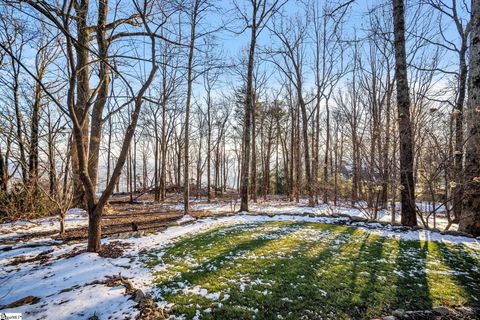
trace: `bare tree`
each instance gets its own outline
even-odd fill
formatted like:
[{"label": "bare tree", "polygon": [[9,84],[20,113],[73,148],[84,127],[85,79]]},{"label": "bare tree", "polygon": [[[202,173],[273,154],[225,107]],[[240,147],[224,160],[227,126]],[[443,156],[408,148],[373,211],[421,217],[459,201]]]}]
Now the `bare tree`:
[{"label": "bare tree", "polygon": [[271,18],[283,5],[287,1],[277,0],[272,1],[264,0],[249,0],[250,11],[250,15],[247,14],[248,11],[243,9],[236,3],[237,10],[245,24],[244,30],[250,28],[250,37],[248,57],[246,83],[244,120],[241,170],[240,189],[240,194],[241,200],[240,211],[248,211],[248,206],[250,178],[250,163],[252,116],[254,109],[254,98],[253,94],[254,90],[253,86],[254,76],[255,52],[257,45],[257,40],[259,35],[268,23]]},{"label": "bare tree", "polygon": [[393,0],[394,39],[395,57],[395,73],[397,93],[397,99],[398,119],[400,142],[400,169],[401,199],[402,209],[401,224],[409,226],[416,226],[417,224],[415,201],[415,186],[413,168],[414,155],[413,152],[413,143],[410,113],[410,100],[407,73],[407,67],[405,37],[405,17],[404,0]]},{"label": "bare tree", "polygon": [[[438,43],[429,38],[425,40],[439,46],[458,55],[458,72],[453,73],[458,77],[454,107],[454,119],[455,123],[454,136],[454,176],[457,186],[454,190],[452,205],[454,214],[454,221],[459,222],[462,211],[462,204],[464,188],[463,175],[463,150],[465,142],[464,139],[464,118],[463,111],[466,94],[468,66],[467,61],[468,39],[471,27],[470,22],[462,18],[462,7],[466,10],[464,1],[458,4],[456,0],[452,0],[451,4],[447,4],[442,0],[427,0],[428,4],[440,13],[439,31],[444,41]],[[444,17],[449,20],[451,20],[458,35],[459,46],[446,38],[442,23]]]},{"label": "bare tree", "polygon": [[302,132],[306,182],[306,187],[308,195],[308,200],[309,206],[315,206],[314,195],[314,184],[312,175],[311,160],[311,153],[309,141],[308,122],[309,116],[307,110],[307,102],[304,96],[304,80],[303,67],[305,63],[305,43],[308,27],[307,23],[302,23],[299,17],[289,20],[284,24],[283,19],[278,26],[276,23],[271,30],[275,36],[279,39],[284,49],[277,50],[281,61],[273,60],[275,64],[291,82],[295,88],[296,100],[299,106],[302,122]]}]

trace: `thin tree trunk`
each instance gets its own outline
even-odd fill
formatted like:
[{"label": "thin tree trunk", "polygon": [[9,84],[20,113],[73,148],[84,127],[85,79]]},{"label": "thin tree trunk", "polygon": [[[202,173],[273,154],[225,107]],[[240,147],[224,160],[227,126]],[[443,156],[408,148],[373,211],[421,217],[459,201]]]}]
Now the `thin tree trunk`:
[{"label": "thin tree trunk", "polygon": [[240,192],[241,200],[240,211],[248,211],[249,189],[250,182],[249,180],[250,174],[249,174],[251,139],[252,116],[254,107],[253,104],[253,75],[254,61],[257,33],[256,26],[256,11],[254,9],[253,20],[251,27],[251,34],[249,50],[247,73],[246,86],[245,108],[244,117],[243,139],[242,158],[242,164],[241,177]]},{"label": "thin tree trunk", "polygon": [[189,196],[190,192],[189,169],[189,145],[190,135],[189,131],[190,121],[190,113],[191,97],[193,81],[193,57],[195,48],[196,28],[198,10],[199,4],[199,0],[194,1],[194,7],[192,13],[191,21],[190,40],[188,60],[187,73],[187,92],[186,101],[185,116],[184,139],[184,214],[189,214]]},{"label": "thin tree trunk", "polygon": [[19,83],[19,67],[17,63],[12,59],[12,69],[14,70],[13,81],[13,95],[16,125],[16,135],[20,157],[20,166],[22,173],[22,179],[25,185],[27,185],[29,179],[28,174],[27,164],[24,140],[23,133],[23,117],[22,113],[20,109],[20,101],[19,92],[20,88]]},{"label": "thin tree trunk", "polygon": [[37,81],[35,85],[34,97],[34,101],[32,110],[30,130],[30,142],[29,165],[29,179],[36,183],[38,176],[38,162],[39,152],[38,148],[39,140],[39,127],[40,113],[42,93],[40,82],[43,78],[44,70],[40,68],[37,75]]},{"label": "thin tree trunk", "polygon": [[163,100],[162,107],[162,118],[161,141],[161,148],[160,146],[161,155],[160,159],[161,163],[160,168],[160,202],[164,202],[166,195],[166,179],[167,149],[167,136],[166,127],[167,123],[166,118],[166,104]]},{"label": "thin tree trunk", "polygon": [[323,178],[324,182],[323,199],[323,203],[328,203],[328,187],[329,183],[328,178],[329,180],[328,173],[328,160],[330,149],[330,110],[328,100],[327,98],[326,103],[326,137],[325,152],[323,166]]},{"label": "thin tree trunk", "polygon": [[453,191],[453,204],[454,222],[458,222],[460,220],[462,212],[462,203],[464,190],[463,171],[464,126],[464,119],[463,110],[466,92],[466,86],[468,69],[466,61],[466,52],[467,48],[465,43],[462,43],[462,47],[460,53],[460,68],[458,94],[455,106],[456,113],[455,122],[455,140],[454,163],[454,173],[457,186]]},{"label": "thin tree trunk", "polygon": [[211,124],[211,107],[210,96],[207,105],[207,160],[206,158],[207,164],[207,203],[211,203],[211,150],[212,152],[211,143],[211,137],[212,133]]}]

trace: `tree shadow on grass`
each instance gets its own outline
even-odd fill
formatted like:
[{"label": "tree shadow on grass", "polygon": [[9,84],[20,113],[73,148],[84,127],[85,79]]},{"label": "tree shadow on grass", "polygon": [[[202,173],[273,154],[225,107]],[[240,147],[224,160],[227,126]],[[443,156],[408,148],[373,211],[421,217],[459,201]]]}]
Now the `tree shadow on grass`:
[{"label": "tree shadow on grass", "polygon": [[[299,228],[301,224],[297,222],[283,222],[273,224],[273,230],[263,233],[261,237],[254,236],[255,230],[242,230],[241,233],[247,237],[243,238],[237,243],[232,242],[232,244],[225,247],[221,240],[223,232],[218,240],[215,236],[209,238],[217,245],[221,246],[221,250],[207,259],[202,261],[200,265],[195,266],[179,272],[175,278],[169,278],[157,281],[157,286],[161,289],[162,287],[167,288],[177,285],[182,281],[189,286],[204,285],[206,289],[210,289],[208,285],[210,280],[216,280],[213,278],[225,276],[222,272],[227,265],[232,261],[238,259],[243,253],[257,250],[282,237],[285,237]],[[166,292],[165,297],[169,300],[177,300],[181,304],[192,299],[182,293],[184,292],[177,290],[170,293]],[[222,284],[220,279],[216,279],[217,286]],[[229,284],[225,283],[225,288],[215,288],[218,290],[226,289]],[[208,249],[215,251],[216,246],[214,245]],[[247,234],[251,232],[252,238]],[[236,234],[230,234],[233,238]],[[188,244],[188,242],[181,244],[183,245]],[[196,250],[202,250],[197,247]]]},{"label": "tree shadow on grass", "polygon": [[427,266],[426,262],[428,251],[428,244],[426,241],[404,240],[399,240],[399,252],[396,261],[396,272],[398,276],[396,283],[396,299],[394,307],[406,310],[427,310],[432,308],[432,300],[430,293],[426,271]]},{"label": "tree shadow on grass", "polygon": [[[336,284],[329,290],[330,298],[327,302],[330,306],[328,310],[323,316],[334,315],[335,318],[362,319],[370,319],[379,316],[382,312],[389,304],[385,302],[386,297],[390,297],[389,293],[390,287],[384,276],[391,266],[385,258],[389,253],[384,251],[387,238],[368,233],[357,235],[358,241],[353,238],[349,246],[350,248],[344,253],[346,257],[351,256],[350,260],[336,262],[337,266],[333,265],[328,270],[330,274],[336,274],[335,280]],[[339,268],[340,272],[335,272]]]},{"label": "tree shadow on grass", "polygon": [[[263,224],[253,224],[255,225],[224,227],[225,228],[211,230],[207,232],[178,240],[173,244],[167,247],[162,247],[160,251],[165,250],[160,259],[156,256],[159,250],[154,249],[148,252],[144,253],[145,258],[144,263],[148,266],[153,267],[159,264],[172,263],[175,269],[181,269],[182,273],[191,270],[197,271],[198,268],[212,261],[225,258],[233,249],[237,248],[237,253],[241,248],[238,246],[250,246],[256,239],[251,239],[250,235]],[[192,260],[201,261],[201,265],[197,267],[192,266]],[[270,232],[273,234],[286,223],[283,223]],[[157,279],[159,283],[168,282],[168,280]],[[176,256],[184,259],[182,260],[175,260]],[[157,275],[165,275],[158,271]]]},{"label": "tree shadow on grass", "polygon": [[[315,273],[315,267],[327,261],[334,253],[330,248],[329,244],[338,239],[349,236],[356,230],[335,226],[325,226],[326,230],[335,232],[320,242],[326,248],[313,257],[303,259],[303,255],[297,252],[309,250],[309,245],[304,245],[302,240],[295,237],[289,237],[289,234],[296,230],[295,226],[303,227],[305,223],[290,223],[291,228],[285,232],[278,238],[272,238],[268,236],[276,233],[274,231],[266,233],[259,239],[240,244],[231,250],[229,254],[217,257],[203,264],[199,268],[200,272],[189,271],[181,275],[179,279],[186,280],[192,285],[198,285],[205,287],[213,281],[225,281],[227,275],[238,275],[240,270],[243,279],[236,279],[237,283],[229,283],[230,287],[226,288],[229,298],[222,302],[222,307],[213,308],[212,312],[202,314],[202,318],[229,319],[250,319],[254,314],[256,319],[271,319],[281,311],[285,314],[288,302],[281,298],[290,297],[305,297],[304,302],[309,303],[313,302],[312,297],[308,295],[309,291],[305,289],[305,281],[299,284],[298,276],[303,275],[304,280],[309,279],[308,273]],[[197,309],[196,304],[205,307],[205,303],[210,303],[202,297],[193,297],[182,292],[176,292],[168,297],[168,301],[176,301],[180,307],[175,309],[175,313],[183,313],[188,317],[194,315]],[[259,255],[259,259],[251,260],[245,257],[237,259],[232,263],[224,262],[237,252],[247,251],[255,256]],[[306,308],[303,304],[297,303],[293,306],[288,306],[289,311],[297,315]],[[289,244],[289,256],[277,255],[276,249],[281,251],[287,249],[281,244]],[[206,264],[217,266],[217,268],[205,270]],[[324,232],[330,235],[325,229]]]},{"label": "tree shadow on grass", "polygon": [[[322,245],[322,250],[316,251],[314,256],[307,257],[307,253],[313,248],[305,246],[293,257],[279,259],[264,268],[263,279],[272,284],[263,288],[252,287],[242,292],[231,289],[232,301],[226,302],[240,301],[247,306],[252,306],[259,310],[255,315],[255,319],[270,319],[277,318],[280,314],[283,319],[318,319],[322,318],[337,319],[369,319],[373,316],[380,314],[378,308],[382,309],[383,305],[369,310],[370,306],[379,302],[376,295],[384,286],[377,282],[377,272],[374,268],[370,273],[366,271],[378,260],[383,256],[383,246],[385,238],[371,235],[355,228],[337,228],[338,233]],[[215,312],[212,317],[216,319],[230,318],[232,314],[225,308]],[[264,288],[269,292],[266,296],[261,293]]]},{"label": "tree shadow on grass", "polygon": [[[321,318],[344,319],[368,319],[386,314],[397,308],[410,310],[431,309],[432,303],[427,279],[426,266],[428,247],[426,242],[393,240],[363,232],[358,228],[291,222],[273,225],[274,230],[262,231],[262,235],[232,243],[228,248],[222,247],[221,252],[202,261],[200,265],[181,272],[176,279],[158,283],[167,287],[176,281],[187,281],[189,288],[195,286],[222,293],[219,299],[210,300],[200,295],[191,295],[180,290],[166,295],[167,300],[176,303],[174,313],[193,317],[199,308],[211,311],[201,313],[202,319],[272,319],[280,315],[285,319],[317,319]],[[311,228],[326,236],[313,241],[309,239],[291,235],[301,228]],[[222,242],[222,238],[213,235],[207,239],[217,244]],[[278,230],[274,227],[285,228],[277,238]],[[235,237],[235,233],[229,233],[229,237]],[[201,245],[194,248],[201,251]]]},{"label": "tree shadow on grass", "polygon": [[442,261],[452,270],[453,276],[458,284],[461,286],[465,293],[467,302],[471,307],[480,307],[480,262],[478,258],[475,258],[469,249],[462,245],[448,245],[444,243],[438,243],[438,247]]},{"label": "tree shadow on grass", "polygon": [[378,237],[372,240],[374,243],[368,246],[368,251],[364,251],[362,258],[361,263],[365,261],[368,263],[369,267],[368,275],[365,280],[365,284],[358,294],[360,302],[356,309],[358,316],[366,315],[369,316],[373,316],[382,311],[384,308],[389,306],[389,303],[385,299],[385,290],[388,289],[385,282],[380,282],[380,277],[384,277],[385,270],[388,263],[382,260],[384,257],[384,249],[386,238],[384,237]]},{"label": "tree shadow on grass", "polygon": [[[231,294],[231,300],[227,303],[241,303],[246,306],[252,306],[259,310],[255,315],[255,319],[274,319],[280,315],[285,319],[317,319],[327,313],[322,308],[326,305],[329,298],[327,293],[318,282],[318,269],[328,269],[329,264],[340,252],[347,243],[349,238],[357,231],[357,229],[334,226],[329,226],[318,232],[332,231],[335,235],[323,240],[319,252],[314,244],[304,243],[294,252],[290,252],[290,256],[274,259],[261,268],[262,272],[255,274],[269,285],[263,286],[250,286],[243,292],[232,287]],[[229,309],[217,311],[214,317],[216,319],[230,318]],[[306,254],[311,250],[315,250],[315,255],[310,257]],[[347,240],[338,245],[333,245],[342,240]],[[331,281],[325,278],[326,282]],[[267,294],[261,291],[266,290]]]},{"label": "tree shadow on grass", "polygon": [[[184,255],[188,252],[190,254],[202,251],[202,256],[209,253],[212,246],[215,245],[217,252],[211,254],[216,255],[224,250],[228,250],[228,244],[224,240],[222,243],[223,248],[219,249],[216,242],[216,238],[221,237],[231,240],[235,240],[235,238],[241,237],[251,232],[254,228],[258,227],[258,224],[252,225],[248,224],[246,225],[236,225],[229,227],[218,228],[202,233],[191,236],[181,238],[169,245],[164,245],[159,248],[153,248],[150,250],[142,252],[142,262],[149,267],[154,267],[159,264],[164,263],[164,257]],[[161,253],[160,258],[157,253]]]}]

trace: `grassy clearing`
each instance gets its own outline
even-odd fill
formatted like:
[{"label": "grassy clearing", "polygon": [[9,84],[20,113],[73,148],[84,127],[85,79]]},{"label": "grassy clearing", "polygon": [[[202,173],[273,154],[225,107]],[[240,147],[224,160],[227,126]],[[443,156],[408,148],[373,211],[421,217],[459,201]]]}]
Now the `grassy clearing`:
[{"label": "grassy clearing", "polygon": [[327,318],[344,319],[366,319],[387,314],[398,307],[409,310],[427,309],[437,306],[480,306],[480,254],[464,247],[432,242],[408,241],[382,237],[351,227],[299,222],[269,222],[260,224],[236,226],[218,229],[182,240],[169,247],[150,251],[141,258],[155,272],[157,288],[156,293],[159,301],[165,301],[171,315],[207,319],[308,319]]}]

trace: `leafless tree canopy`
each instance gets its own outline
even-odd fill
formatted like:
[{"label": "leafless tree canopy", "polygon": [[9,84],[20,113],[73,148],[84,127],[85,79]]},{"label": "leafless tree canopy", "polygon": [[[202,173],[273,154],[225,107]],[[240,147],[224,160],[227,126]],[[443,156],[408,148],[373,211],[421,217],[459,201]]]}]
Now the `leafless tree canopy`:
[{"label": "leafless tree canopy", "polygon": [[374,1],[367,6],[362,1],[202,0],[175,1],[0,0],[0,219],[16,219],[27,216],[58,215],[62,222],[69,207],[83,207],[89,214],[88,251],[99,252],[103,214],[113,194],[127,193],[132,204],[139,195],[151,193],[154,202],[163,203],[170,194],[183,193],[184,215],[189,215],[191,199],[204,197],[209,203],[217,198],[239,199],[240,211],[249,211],[249,203],[275,196],[299,203],[304,197],[309,205],[345,203],[362,208],[375,220],[380,209],[391,209],[393,223],[398,210],[402,225],[435,228],[439,210],[448,219],[448,228],[459,223],[459,230],[480,236],[480,1],[411,0]]}]

